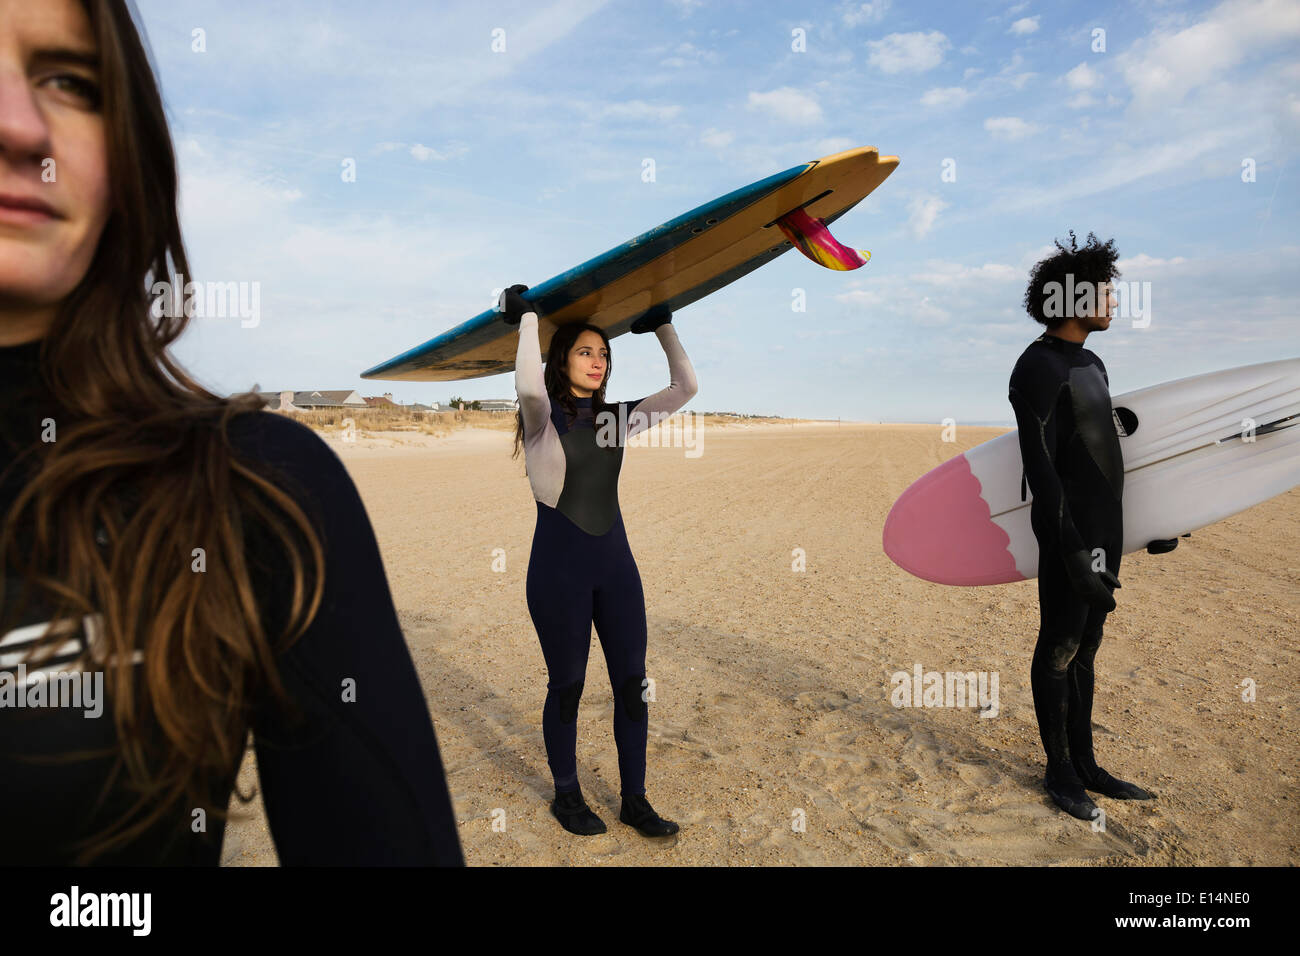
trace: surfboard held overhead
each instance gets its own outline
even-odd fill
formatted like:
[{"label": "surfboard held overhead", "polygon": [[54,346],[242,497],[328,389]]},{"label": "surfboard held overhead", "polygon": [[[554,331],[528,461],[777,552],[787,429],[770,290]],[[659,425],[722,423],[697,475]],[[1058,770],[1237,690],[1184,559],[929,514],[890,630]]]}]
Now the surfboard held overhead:
[{"label": "surfboard held overhead", "polygon": [[[841,245],[825,228],[867,197],[898,166],[898,156],[880,156],[875,147],[862,147],[803,163],[743,187],[689,211],[532,288],[524,295],[555,325],[584,320],[601,328],[612,338],[627,332],[633,322],[657,307],[676,312],[770,262],[794,246],[819,265],[839,270],[860,268],[871,254]],[[362,373],[362,378],[413,381],[453,381],[501,374],[514,370],[515,332],[492,308],[467,321]]]}]

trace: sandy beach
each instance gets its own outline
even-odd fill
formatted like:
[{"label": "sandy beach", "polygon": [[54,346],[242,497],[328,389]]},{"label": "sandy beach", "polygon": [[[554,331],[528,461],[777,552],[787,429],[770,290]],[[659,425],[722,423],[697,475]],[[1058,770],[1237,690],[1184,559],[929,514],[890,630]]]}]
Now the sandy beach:
[{"label": "sandy beach", "polygon": [[[1297,712],[1300,701],[1300,488],[1196,533],[1169,555],[1126,555],[1118,601],[1097,659],[1096,749],[1103,766],[1158,793],[1155,802],[1098,801],[1108,815],[1103,832],[1057,811],[1040,787],[1043,759],[1030,695],[1029,665],[1039,618],[1034,581],[989,588],[950,588],[919,580],[895,566],[880,549],[881,526],[897,494],[929,468],[1005,430],[958,427],[956,443],[943,443],[940,426],[827,424],[707,427],[699,458],[676,448],[631,448],[620,484],[620,506],[645,589],[655,702],[650,705],[648,795],[660,813],[683,824],[678,837],[651,842],[621,824],[609,685],[595,634],[579,721],[578,760],[583,792],[610,832],[590,839],[569,836],[547,812],[552,789],[540,731],[546,672],[523,594],[536,507],[507,431],[463,428],[444,437],[394,433],[331,443],[355,480],[375,528],[399,616],[434,718],[467,862],[472,865],[960,865],[964,864],[1165,865],[1293,865],[1300,861]],[[894,708],[889,676],[919,664],[926,670],[998,672],[999,715],[983,719],[974,708]],[[223,865],[276,865],[276,856],[259,803],[232,802]],[[245,793],[257,784],[251,752],[239,777]],[[1253,703],[1241,699],[1247,678],[1258,688]],[[806,571],[792,570],[797,548],[806,556]],[[505,572],[493,571],[494,552],[505,556]]]}]

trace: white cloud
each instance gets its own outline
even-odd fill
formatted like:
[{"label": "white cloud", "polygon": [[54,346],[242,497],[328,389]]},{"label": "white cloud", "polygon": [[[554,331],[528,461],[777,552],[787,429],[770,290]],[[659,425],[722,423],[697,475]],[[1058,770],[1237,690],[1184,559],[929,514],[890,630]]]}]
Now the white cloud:
[{"label": "white cloud", "polygon": [[929,297],[925,297],[910,310],[911,317],[918,324],[924,326],[941,325],[947,323],[951,317],[949,312],[931,301]]},{"label": "white cloud", "polygon": [[1008,32],[1013,35],[1019,36],[1028,35],[1037,32],[1039,28],[1039,16],[1034,16],[1017,20],[1013,22]]},{"label": "white cloud", "polygon": [[735,135],[733,132],[720,130],[713,128],[709,128],[702,132],[700,138],[701,143],[707,148],[717,150],[725,148],[734,141]]},{"label": "white cloud", "polygon": [[1139,111],[1156,110],[1179,103],[1191,90],[1221,77],[1226,71],[1277,44],[1300,37],[1300,5],[1291,0],[1227,0],[1213,9],[1200,21],[1176,32],[1155,32],[1118,57],[1122,72],[1133,93],[1134,105]]},{"label": "white cloud", "polygon": [[1077,66],[1066,73],[1064,79],[1069,89],[1076,90],[1087,90],[1094,89],[1100,84],[1100,74],[1088,66],[1087,62],[1080,62]]},{"label": "white cloud", "polygon": [[1089,92],[1081,92],[1067,101],[1067,105],[1072,109],[1084,109],[1096,105],[1096,100]]},{"label": "white cloud", "polygon": [[917,196],[908,204],[909,220],[909,227],[916,238],[924,238],[933,228],[941,211],[950,205],[935,195]]},{"label": "white cloud", "polygon": [[928,33],[915,32],[890,34],[880,41],[869,41],[866,45],[869,51],[868,63],[885,73],[922,72],[938,66],[942,61],[944,52],[950,47],[950,42],[942,32],[932,31]]},{"label": "white cloud", "polygon": [[963,81],[967,81],[984,71],[980,68],[970,67],[963,72]]},{"label": "white cloud", "polygon": [[469,151],[467,146],[461,142],[444,149],[437,149],[417,143],[411,146],[409,150],[410,155],[418,161],[425,162],[430,160],[445,161],[463,156]]},{"label": "white cloud", "polygon": [[602,111],[602,115],[608,118],[625,119],[637,121],[649,121],[666,122],[676,118],[681,112],[681,107],[677,105],[657,105],[638,100],[633,100],[620,103],[607,104]]},{"label": "white cloud", "polygon": [[1016,72],[1024,65],[1024,57],[1018,52],[1014,52],[1009,60],[998,72],[995,78],[991,78],[989,86],[993,87],[1005,83],[1017,90],[1022,90],[1037,74],[1033,72]]},{"label": "white cloud", "polygon": [[943,286],[962,285],[976,280],[997,282],[1016,281],[1022,278],[1023,270],[1001,263],[986,263],[980,266],[967,266],[960,263],[933,260],[926,263],[930,271],[911,274],[907,281],[926,283]]},{"label": "white cloud", "polygon": [[883,19],[890,6],[890,0],[874,0],[874,2],[858,3],[851,4],[843,11],[843,21],[846,26],[851,28],[866,24],[878,23]]},{"label": "white cloud", "polygon": [[747,107],[752,110],[761,110],[784,122],[807,124],[822,121],[822,110],[817,101],[807,94],[790,87],[783,87],[766,93],[750,92]]},{"label": "white cloud", "polygon": [[1017,140],[1027,137],[1036,131],[1037,127],[1017,117],[995,117],[984,120],[984,129],[996,137],[1009,140]]},{"label": "white cloud", "polygon": [[1097,164],[1078,171],[1056,182],[1044,185],[1010,189],[996,201],[1003,210],[1040,209],[1044,203],[1061,204],[1087,196],[1104,195],[1128,184],[1159,175],[1167,186],[1178,169],[1190,166],[1238,141],[1237,133],[1229,129],[1211,129],[1199,128],[1180,138],[1134,147],[1122,143],[1101,153]]},{"label": "white cloud", "polygon": [[[187,160],[182,172],[181,213],[193,276],[199,280],[260,282],[261,320],[253,329],[222,320],[196,321],[177,348],[182,362],[218,391],[248,388],[254,381],[269,389],[305,387],[292,382],[308,382],[320,386],[354,382],[360,370],[413,343],[429,323],[445,328],[487,306],[492,278],[477,271],[492,247],[491,237],[471,226],[453,235],[437,223],[401,222],[383,212],[350,213],[339,207],[322,216],[318,207],[331,201],[328,184],[313,191],[313,205],[297,203],[301,191],[271,175],[259,179],[245,172],[259,163],[221,141],[220,161]],[[374,293],[376,276],[382,278],[382,295]]]},{"label": "white cloud", "polygon": [[[220,89],[228,95],[221,102],[236,102],[234,94],[247,94],[267,105],[266,88],[309,89],[321,97],[346,94],[346,102],[334,101],[329,119],[343,128],[356,127],[357,120],[411,107],[417,99],[422,112],[432,104],[460,104],[477,91],[520,70],[533,59],[545,59],[549,49],[584,27],[584,22],[601,10],[609,0],[545,0],[521,6],[509,20],[507,53],[485,56],[487,41],[481,4],[469,2],[407,5],[402,30],[394,32],[389,22],[364,8],[331,10],[300,1],[271,4],[211,4],[202,15],[210,39],[219,36],[229,39],[205,55],[220,64]],[[170,0],[138,0],[142,15],[156,37],[171,36],[182,5]],[[169,72],[198,72],[188,43],[157,42],[154,48],[166,89]],[[299,21],[292,44],[284,41],[286,22]],[[456,38],[449,42],[431,43],[429,37]],[[320,117],[311,125],[319,132]]]},{"label": "white cloud", "polygon": [[923,326],[934,326],[947,324],[952,317],[951,312],[939,303],[945,299],[946,289],[935,295],[918,290],[910,277],[882,274],[873,277],[865,287],[855,287],[833,296],[834,301],[856,310],[868,310],[881,315],[897,316],[912,324]]},{"label": "white cloud", "polygon": [[855,148],[861,144],[855,140],[845,137],[831,137],[819,140],[815,145],[816,152],[821,156],[829,155]]},{"label": "white cloud", "polygon": [[921,98],[922,105],[930,107],[939,107],[944,108],[959,107],[968,101],[971,95],[968,91],[960,87],[947,87],[945,88],[934,88],[927,91]]},{"label": "white cloud", "polygon": [[886,303],[886,297],[882,292],[874,289],[856,289],[838,294],[833,297],[836,302],[857,306],[878,306]]},{"label": "white cloud", "polygon": [[1153,257],[1143,253],[1130,258],[1117,260],[1116,264],[1123,274],[1132,271],[1149,271],[1165,267],[1176,266],[1184,264],[1188,261],[1185,257],[1177,256],[1168,259]]},{"label": "white cloud", "polygon": [[469,152],[469,147],[464,143],[458,142],[444,148],[431,147],[420,143],[410,144],[394,141],[387,141],[376,144],[372,152],[378,154],[383,154],[396,151],[405,151],[419,162],[436,161],[445,161],[463,156]]},{"label": "white cloud", "polygon": [[1024,253],[1020,261],[1019,265],[1022,271],[1027,271],[1038,262],[1053,255],[1058,251],[1054,243],[1046,243]]},{"label": "white cloud", "polygon": [[673,50],[673,55],[660,61],[660,65],[678,69],[688,66],[703,63],[716,63],[720,57],[715,51],[702,49],[688,42],[682,42]]}]

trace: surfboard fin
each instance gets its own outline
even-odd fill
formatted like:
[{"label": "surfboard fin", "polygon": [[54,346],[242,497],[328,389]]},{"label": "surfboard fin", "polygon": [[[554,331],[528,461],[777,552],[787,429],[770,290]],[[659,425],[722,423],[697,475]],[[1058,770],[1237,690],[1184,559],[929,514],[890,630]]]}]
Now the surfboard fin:
[{"label": "surfboard fin", "polygon": [[817,264],[834,270],[847,271],[859,268],[867,263],[872,255],[869,251],[852,249],[842,244],[832,236],[822,220],[811,217],[802,209],[796,209],[776,220],[776,224],[795,247],[804,255]]},{"label": "surfboard fin", "polygon": [[1253,433],[1244,429],[1239,432],[1226,436],[1218,440],[1215,444],[1221,444],[1238,439],[1250,440],[1288,428],[1300,425],[1300,415],[1291,415],[1255,428]]}]

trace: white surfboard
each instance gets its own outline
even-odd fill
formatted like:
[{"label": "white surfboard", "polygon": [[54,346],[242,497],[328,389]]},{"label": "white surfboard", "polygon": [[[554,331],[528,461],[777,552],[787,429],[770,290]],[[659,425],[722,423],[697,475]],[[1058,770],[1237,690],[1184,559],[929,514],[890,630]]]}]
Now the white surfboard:
[{"label": "white surfboard", "polygon": [[[1300,359],[1286,359],[1195,376],[1130,392],[1111,399],[1125,467],[1123,503],[1125,554],[1145,547],[1151,540],[1170,539],[1197,530],[1300,485]],[[951,459],[914,482],[893,505],[883,531],[884,551],[901,567],[926,580],[955,585],[999,584],[1036,577],[1039,548],[1030,524],[1030,492],[1022,486],[1022,462],[1015,430]]]}]

